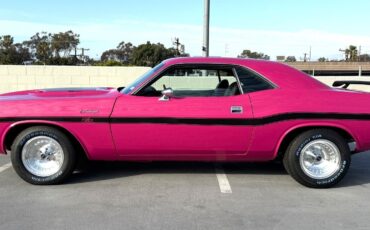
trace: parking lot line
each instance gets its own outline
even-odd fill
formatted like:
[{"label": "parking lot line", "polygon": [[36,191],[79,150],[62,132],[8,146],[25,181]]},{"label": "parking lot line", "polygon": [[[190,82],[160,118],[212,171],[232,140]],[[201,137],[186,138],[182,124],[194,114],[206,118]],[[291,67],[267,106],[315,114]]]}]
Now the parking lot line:
[{"label": "parking lot line", "polygon": [[6,170],[12,166],[12,164],[10,163],[8,163],[2,166],[0,166],[0,173]]},{"label": "parking lot line", "polygon": [[216,175],[219,185],[221,193],[225,193],[228,194],[232,193],[232,190],[226,174],[225,173],[224,169],[221,166],[217,165],[215,167]]}]

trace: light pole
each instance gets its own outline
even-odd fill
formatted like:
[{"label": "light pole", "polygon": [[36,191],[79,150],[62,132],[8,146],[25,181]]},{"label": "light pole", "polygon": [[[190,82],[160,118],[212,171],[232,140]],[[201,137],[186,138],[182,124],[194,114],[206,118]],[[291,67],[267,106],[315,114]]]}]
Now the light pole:
[{"label": "light pole", "polygon": [[203,37],[203,47],[202,49],[204,58],[209,56],[209,35],[210,9],[210,0],[204,0],[204,8],[205,6],[204,13],[204,20]]}]

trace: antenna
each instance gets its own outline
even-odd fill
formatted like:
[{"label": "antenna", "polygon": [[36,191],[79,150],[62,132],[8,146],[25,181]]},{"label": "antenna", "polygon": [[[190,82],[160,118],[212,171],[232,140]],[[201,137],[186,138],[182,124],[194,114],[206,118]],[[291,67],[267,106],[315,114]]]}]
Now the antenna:
[{"label": "antenna", "polygon": [[225,45],[225,57],[227,57],[229,52],[229,45],[227,42]]}]

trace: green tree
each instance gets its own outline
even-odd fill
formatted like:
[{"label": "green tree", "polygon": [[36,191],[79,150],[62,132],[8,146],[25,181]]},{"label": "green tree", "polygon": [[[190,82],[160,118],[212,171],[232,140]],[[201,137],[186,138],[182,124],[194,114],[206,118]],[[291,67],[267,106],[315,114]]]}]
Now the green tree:
[{"label": "green tree", "polygon": [[[351,45],[346,49],[344,50],[345,56],[345,60],[348,61],[358,61],[358,51],[356,46]],[[341,51],[343,51],[342,49]]]},{"label": "green tree", "polygon": [[37,33],[30,38],[30,40],[24,41],[24,43],[31,51],[33,59],[34,58],[38,61],[43,62],[41,63],[47,64],[47,61],[52,58],[51,36],[51,34],[46,32],[45,32],[40,32],[42,33]]},{"label": "green tree", "polygon": [[370,61],[370,55],[368,54],[363,54],[359,56],[359,61],[362,62],[366,62]]},{"label": "green tree", "polygon": [[53,34],[52,33],[50,41],[51,43],[51,48],[54,54],[54,57],[58,58],[61,57],[67,58],[71,56],[70,55],[71,51],[76,49],[78,44],[81,43],[79,39],[80,35],[74,33],[70,29],[70,31]]},{"label": "green tree", "polygon": [[296,62],[297,61],[295,56],[288,56],[285,61],[286,62]]},{"label": "green tree", "polygon": [[0,47],[6,49],[7,49],[11,48],[14,42],[14,38],[10,35],[3,35],[5,36],[1,36],[0,39]]},{"label": "green tree", "polygon": [[324,57],[321,57],[317,60],[320,62],[326,62],[329,60]]},{"label": "green tree", "polygon": [[113,60],[106,60],[108,61],[100,62],[93,63],[93,65],[102,66],[123,66],[125,65],[121,63],[121,62]]},{"label": "green tree", "polygon": [[0,64],[24,64],[24,62],[29,61],[31,58],[30,54],[28,49],[21,44],[18,43],[14,44],[14,38],[9,35],[5,35],[0,37]]},{"label": "green tree", "polygon": [[163,44],[159,43],[155,44],[148,41],[146,44],[139,45],[138,47],[134,49],[132,57],[132,64],[140,66],[148,66],[153,67],[161,62],[166,59],[171,58],[176,56],[177,51],[173,48],[171,48],[167,49]]},{"label": "green tree", "polygon": [[128,42],[130,43],[120,42],[116,49],[111,49],[104,52],[103,53],[101,56],[101,60],[102,62],[106,62],[111,61],[110,63],[118,62],[122,64],[129,64],[132,62],[132,58],[133,52],[135,48],[132,43]]},{"label": "green tree", "polygon": [[248,58],[259,59],[270,60],[270,56],[266,55],[267,54],[257,52],[253,52],[250,50],[243,50],[243,52],[237,57],[242,58]]},{"label": "green tree", "polygon": [[129,43],[122,42],[117,46],[118,54],[118,58],[122,63],[127,64],[131,62],[132,58],[133,52],[135,48],[132,43],[128,42]]},{"label": "green tree", "polygon": [[44,32],[37,33],[30,38],[30,40],[24,41],[24,45],[28,47],[31,51],[32,58],[38,63],[53,65],[75,65],[81,62],[74,56],[70,55],[73,50],[77,49],[77,45],[80,43],[79,37],[80,35],[76,34],[72,31],[62,32],[53,34]]}]

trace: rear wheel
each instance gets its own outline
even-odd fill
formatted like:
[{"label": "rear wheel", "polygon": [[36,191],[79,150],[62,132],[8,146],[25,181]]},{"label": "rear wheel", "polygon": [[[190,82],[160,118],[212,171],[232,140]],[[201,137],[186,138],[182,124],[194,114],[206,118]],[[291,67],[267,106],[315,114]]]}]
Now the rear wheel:
[{"label": "rear wheel", "polygon": [[349,168],[351,160],[349,147],[344,138],[332,130],[324,129],[317,129],[313,130],[310,130],[301,134],[294,139],[289,146],[283,160],[284,165],[288,173],[297,181],[303,185],[315,188],[327,188],[333,186],[343,179]]},{"label": "rear wheel", "polygon": [[20,177],[31,184],[42,185],[47,185],[60,183],[72,173],[75,167],[76,159],[74,148],[66,135],[60,131],[50,127],[38,126],[26,129],[17,136],[11,148],[11,158],[14,169]]}]

